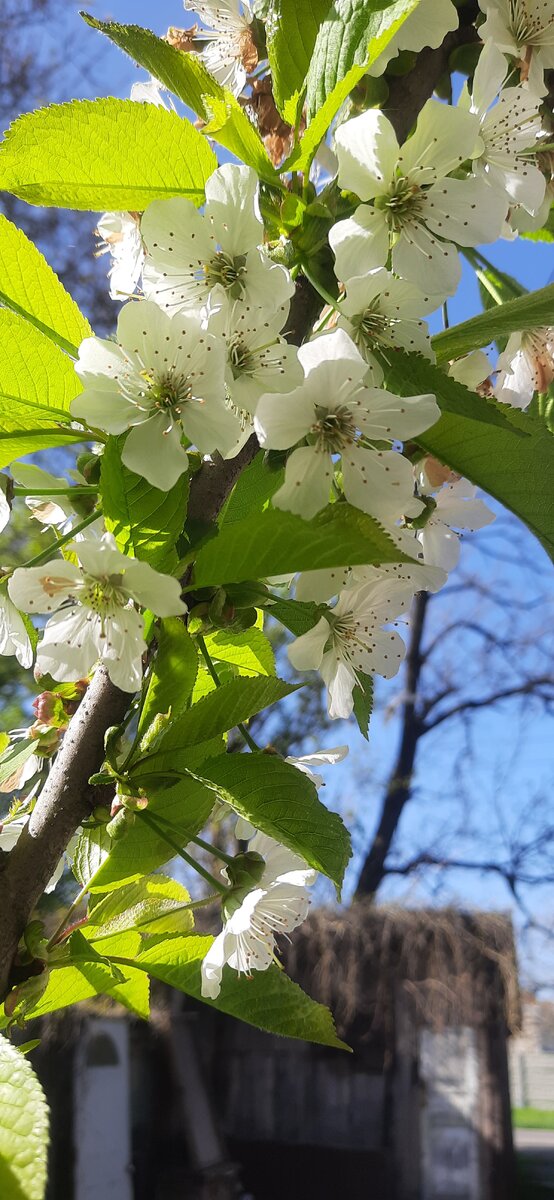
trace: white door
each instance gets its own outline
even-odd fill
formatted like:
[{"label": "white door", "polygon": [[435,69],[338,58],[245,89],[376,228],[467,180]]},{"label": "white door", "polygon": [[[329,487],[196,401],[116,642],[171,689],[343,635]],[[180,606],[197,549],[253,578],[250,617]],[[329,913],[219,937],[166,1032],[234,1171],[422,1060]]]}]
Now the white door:
[{"label": "white door", "polygon": [[87,1021],[77,1050],[74,1085],[75,1105],[75,1200],[132,1200],[131,1167],[129,1044],[127,1021],[123,1019],[91,1018]]},{"label": "white door", "polygon": [[426,1030],[422,1032],[420,1044],[420,1073],[423,1081],[422,1130],[422,1152],[423,1200],[485,1200],[480,1191],[479,1170],[479,1080],[476,1032],[467,1026],[436,1033]]}]

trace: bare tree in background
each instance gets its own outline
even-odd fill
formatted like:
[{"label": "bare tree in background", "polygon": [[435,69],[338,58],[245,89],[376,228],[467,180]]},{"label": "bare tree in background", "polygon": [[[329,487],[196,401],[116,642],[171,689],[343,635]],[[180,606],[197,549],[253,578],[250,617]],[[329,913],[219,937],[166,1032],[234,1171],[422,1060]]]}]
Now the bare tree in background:
[{"label": "bare tree in background", "polygon": [[[512,800],[513,755],[494,765],[495,796],[484,796],[475,775],[480,752],[476,744],[494,713],[503,714],[515,751],[526,736],[526,721],[554,717],[554,669],[552,665],[552,602],[548,566],[511,518],[499,517],[495,531],[479,542],[443,591],[435,597],[422,592],[415,599],[409,622],[408,647],[402,686],[391,707],[401,709],[398,748],[382,794],[374,832],[363,853],[354,898],[374,898],[390,877],[439,881],[450,871],[487,874],[501,880],[521,912],[524,927],[550,933],[552,929],[536,915],[530,895],[554,881],[554,822],[545,796],[538,793],[523,796],[516,804],[502,804],[502,795]],[[408,806],[420,805],[425,788],[446,799],[444,827],[426,822],[423,807],[416,844],[406,845],[401,826]],[[435,759],[434,732],[440,729],[442,738],[450,732],[453,757],[445,770],[444,759]],[[484,803],[488,804],[488,841],[484,837],[476,818]],[[452,845],[473,842],[475,851],[460,855]],[[495,763],[495,746],[489,746],[491,764]]]},{"label": "bare tree in background", "polygon": [[[96,48],[85,35],[82,45],[74,38],[69,48],[60,44],[59,32],[66,14],[75,11],[75,5],[67,0],[2,0],[0,7],[0,128],[3,132],[20,114],[47,104],[66,101],[77,95],[102,93],[101,72],[102,47]],[[94,256],[94,214],[39,208],[24,203],[3,192],[0,201],[0,210],[37,244],[100,335],[109,332],[113,324],[114,304],[109,300],[106,282],[107,261],[96,262]]]}]

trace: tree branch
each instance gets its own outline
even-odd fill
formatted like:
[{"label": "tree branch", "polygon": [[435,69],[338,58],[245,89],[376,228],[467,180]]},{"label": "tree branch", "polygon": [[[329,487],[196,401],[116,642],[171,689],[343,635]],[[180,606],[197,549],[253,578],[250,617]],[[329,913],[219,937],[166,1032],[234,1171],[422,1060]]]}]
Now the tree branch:
[{"label": "tree branch", "polygon": [[[554,680],[552,676],[540,676],[526,681],[523,683],[502,689],[480,698],[473,698],[461,701],[429,721],[423,721],[421,729],[422,735],[436,728],[444,722],[465,712],[491,706],[500,701],[517,696],[532,695],[536,696],[546,704],[554,706]],[[553,689],[549,692],[540,692],[543,687]]]},{"label": "tree branch", "polygon": [[422,732],[416,709],[418,687],[422,666],[421,647],[425,629],[426,614],[430,598],[428,593],[423,592],[416,595],[413,606],[408,650],[406,660],[406,699],[403,706],[401,739],[397,758],[388,782],[382,806],[379,824],[371,846],[361,869],[354,899],[374,896],[385,874],[385,863],[404,808],[410,797],[413,774],[418,742]]}]

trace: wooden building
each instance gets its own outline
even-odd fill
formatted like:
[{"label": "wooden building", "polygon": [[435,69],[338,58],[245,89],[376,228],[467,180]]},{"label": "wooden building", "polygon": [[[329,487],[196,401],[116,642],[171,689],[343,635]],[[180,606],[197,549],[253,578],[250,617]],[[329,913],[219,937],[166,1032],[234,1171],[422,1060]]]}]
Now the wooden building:
[{"label": "wooden building", "polygon": [[[314,911],[286,949],[287,970],[316,998],[330,1004],[340,1033],[353,1049],[350,1054],[267,1035],[175,994],[161,998],[152,1026],[97,1011],[50,1022],[37,1062],[54,1109],[51,1200],[226,1200],[236,1196],[262,1200],[356,1200],[512,1200],[514,1181],[506,1039],[520,1020],[512,925],[502,916],[359,906],[344,912]],[[66,1085],[61,1110],[56,1062],[63,1062]],[[104,1147],[100,1159],[94,1172],[95,1147]],[[65,1148],[60,1153],[57,1128]]]}]

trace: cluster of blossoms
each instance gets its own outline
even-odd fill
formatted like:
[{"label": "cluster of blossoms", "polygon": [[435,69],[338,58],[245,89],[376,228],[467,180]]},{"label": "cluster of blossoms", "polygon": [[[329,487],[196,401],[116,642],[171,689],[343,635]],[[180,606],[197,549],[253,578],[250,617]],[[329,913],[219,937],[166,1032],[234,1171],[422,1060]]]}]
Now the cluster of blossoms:
[{"label": "cluster of blossoms", "polygon": [[[252,168],[227,162],[208,178],[202,209],[180,196],[152,202],[144,213],[105,213],[98,224],[103,251],[111,253],[110,295],[122,303],[115,339],[86,338],[75,366],[83,387],[71,405],[71,417],[89,435],[122,437],[122,463],[153,487],[167,493],[203,457],[236,455],[250,436],[286,465],[271,504],[310,521],[331,503],[348,504],[377,520],[408,561],[305,573],[294,580],[295,600],[320,605],[313,626],[289,647],[294,668],[319,671],[327,687],[330,718],[347,718],[375,673],[389,680],[397,673],[406,649],[395,626],[419,591],[440,589],[459,559],[461,531],[481,529],[495,518],[473,485],[412,444],[441,417],[434,394],[395,395],[383,385],[398,349],[435,361],[426,318],[456,292],[461,274],[459,247],[472,249],[543,221],[552,196],[541,153],[544,70],[554,66],[554,0],[481,0],[483,45],[471,88],[464,88],[456,107],[429,99],[404,145],[384,113],[373,108],[339,124],[326,163],[350,214],[329,231],[338,296],[299,348],[286,340],[295,282],[280,244],[270,242],[261,212],[259,181]],[[66,538],[75,529],[68,555],[13,570],[0,594],[0,649],[28,668],[34,659],[26,614],[43,616],[36,669],[65,684],[82,684],[101,661],[114,684],[131,694],[141,687],[146,648],[144,611],[161,617],[187,614],[178,580],[121,553],[98,512],[81,522],[68,497],[52,499],[42,493],[63,491],[65,481],[26,464],[13,467],[13,481],[26,491],[31,515]],[[236,834],[250,845],[226,870],[224,925],[202,964],[202,994],[217,998],[225,963],[241,974],[271,966],[278,934],[290,932],[305,918],[315,874],[298,856],[259,832],[244,829]],[[246,0],[208,0],[195,6],[203,27],[169,31],[172,45],[199,53],[218,82],[246,101],[257,90],[250,74],[258,65],[255,15]],[[450,365],[453,378],[522,409],[554,379],[554,329],[544,328],[512,335],[494,370],[481,352]],[[397,53],[438,46],[459,21],[453,0],[422,0],[371,69],[378,76]],[[321,783],[312,766],[342,758],[345,747],[288,762]],[[0,829],[0,847],[10,849],[26,824],[27,812]],[[155,81],[133,90],[136,102],[165,104],[160,87]],[[9,519],[10,501],[0,489],[0,523]],[[17,785],[34,780],[39,770],[35,760]]]}]

